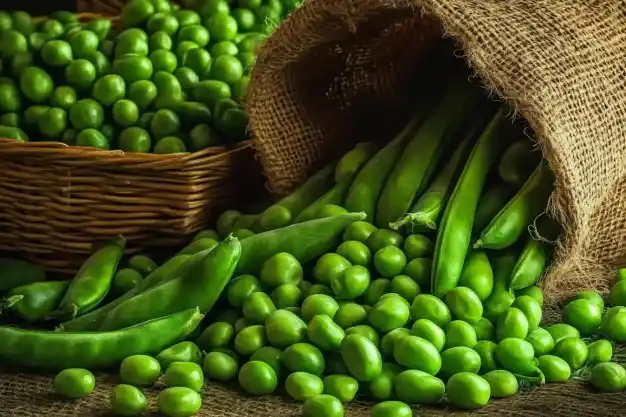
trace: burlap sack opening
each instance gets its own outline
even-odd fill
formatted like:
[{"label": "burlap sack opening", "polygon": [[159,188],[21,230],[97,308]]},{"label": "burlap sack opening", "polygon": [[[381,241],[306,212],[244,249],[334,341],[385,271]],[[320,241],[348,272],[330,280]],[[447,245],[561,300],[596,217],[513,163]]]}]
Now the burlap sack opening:
[{"label": "burlap sack opening", "polygon": [[389,126],[396,126],[406,98],[408,83],[421,67],[430,64],[423,59],[430,46],[439,44],[441,35],[457,43],[457,54],[464,57],[494,96],[503,98],[527,120],[556,176],[556,189],[548,209],[566,229],[565,237],[558,243],[558,256],[543,284],[548,296],[561,298],[581,289],[607,290],[616,266],[623,265],[626,251],[626,166],[624,162],[626,101],[623,60],[626,55],[626,7],[618,0],[595,2],[563,2],[551,0],[415,0],[411,2],[380,0],[313,0],[291,15],[267,42],[260,55],[253,75],[248,104],[257,147],[268,178],[268,187],[277,194],[285,194],[323,162],[357,141],[382,135],[390,138]]}]

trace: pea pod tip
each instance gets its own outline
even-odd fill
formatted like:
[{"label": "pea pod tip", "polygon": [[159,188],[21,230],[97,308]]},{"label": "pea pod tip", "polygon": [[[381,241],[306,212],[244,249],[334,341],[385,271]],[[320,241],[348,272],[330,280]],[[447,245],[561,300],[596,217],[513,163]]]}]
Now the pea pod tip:
[{"label": "pea pod tip", "polygon": [[483,247],[483,243],[481,239],[478,239],[472,246],[473,249],[479,249]]}]

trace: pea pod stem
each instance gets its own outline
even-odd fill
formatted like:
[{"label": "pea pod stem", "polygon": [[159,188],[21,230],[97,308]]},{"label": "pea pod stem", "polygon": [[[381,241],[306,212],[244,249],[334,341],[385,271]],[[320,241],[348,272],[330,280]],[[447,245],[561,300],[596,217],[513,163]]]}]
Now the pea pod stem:
[{"label": "pea pod stem", "polygon": [[539,385],[544,385],[546,381],[545,380],[545,376],[541,370],[535,366],[534,370],[539,375],[535,376],[530,376],[513,373],[513,374],[517,379],[521,381],[525,381],[532,384]]}]

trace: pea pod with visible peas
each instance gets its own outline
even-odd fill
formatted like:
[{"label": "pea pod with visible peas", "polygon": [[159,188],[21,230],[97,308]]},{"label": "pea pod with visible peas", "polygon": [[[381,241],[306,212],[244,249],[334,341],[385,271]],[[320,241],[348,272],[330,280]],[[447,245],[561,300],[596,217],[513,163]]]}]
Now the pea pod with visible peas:
[{"label": "pea pod with visible peas", "polygon": [[[456,287],[460,279],[465,258],[469,248],[472,227],[479,196],[491,166],[495,163],[506,142],[503,138],[510,127],[510,122],[506,116],[506,112],[503,108],[494,117],[480,136],[469,157],[447,205],[442,218],[437,238],[431,274],[431,293],[441,298],[451,289]],[[477,133],[482,126],[478,122],[475,127]]]},{"label": "pea pod with visible peas", "polygon": [[154,354],[184,338],[196,328],[204,316],[196,309],[182,311],[168,316],[148,321],[135,326],[120,330],[108,332],[73,332],[63,333],[50,331],[28,330],[11,327],[0,327],[0,357],[4,362],[17,364],[21,366],[44,369],[60,369],[77,368],[100,369],[116,365],[129,356],[144,354]]},{"label": "pea pod with visible peas", "polygon": [[13,288],[8,294],[8,298],[1,303],[2,310],[9,309],[20,318],[30,322],[34,322],[42,320],[56,309],[60,301],[63,297],[69,285],[69,281],[45,281],[41,282],[37,282]]},{"label": "pea pod with visible peas", "polygon": [[72,280],[56,311],[50,314],[52,318],[71,319],[95,309],[108,293],[116,270],[125,248],[125,241],[122,237],[104,245],[88,258]]}]

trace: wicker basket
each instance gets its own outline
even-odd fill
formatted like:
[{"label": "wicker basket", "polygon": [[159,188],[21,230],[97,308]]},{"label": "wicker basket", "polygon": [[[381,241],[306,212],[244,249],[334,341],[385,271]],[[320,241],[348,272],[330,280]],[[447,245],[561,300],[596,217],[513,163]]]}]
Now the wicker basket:
[{"label": "wicker basket", "polygon": [[[238,206],[241,188],[260,190],[262,182],[249,141],[243,142],[231,148],[213,147],[200,152],[168,155],[144,154],[125,154],[121,151],[103,151],[92,148],[72,147],[56,142],[35,142],[25,143],[0,138],[0,250],[20,251],[30,260],[41,264],[51,271],[73,272],[91,251],[95,242],[120,235],[128,239],[128,253],[181,244],[190,234],[207,227],[224,208]],[[245,198],[252,198],[247,190]]]},{"label": "wicker basket", "polygon": [[121,11],[124,5],[128,1],[116,0],[77,0],[76,5],[76,9],[78,13],[87,12],[93,13],[97,13],[105,15],[117,16]]}]

